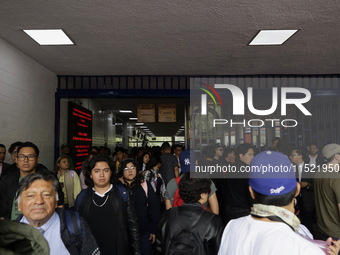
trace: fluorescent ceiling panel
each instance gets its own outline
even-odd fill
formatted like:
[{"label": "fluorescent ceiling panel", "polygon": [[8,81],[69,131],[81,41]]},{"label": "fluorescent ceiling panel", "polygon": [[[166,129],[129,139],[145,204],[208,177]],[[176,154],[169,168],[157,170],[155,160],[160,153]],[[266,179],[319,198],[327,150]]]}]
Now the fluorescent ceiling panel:
[{"label": "fluorescent ceiling panel", "polygon": [[256,36],[249,44],[250,45],[280,45],[282,44],[295,33],[299,30],[296,29],[294,30],[261,30]]},{"label": "fluorescent ceiling panel", "polygon": [[40,29],[36,30],[32,29],[25,29],[24,32],[28,35],[40,45],[74,45],[74,44],[66,34],[64,33],[62,29]]},{"label": "fluorescent ceiling panel", "polygon": [[137,123],[134,125],[144,125],[144,123]]},{"label": "fluorescent ceiling panel", "polygon": [[128,118],[131,120],[138,120],[138,118]]},{"label": "fluorescent ceiling panel", "polygon": [[132,113],[132,111],[130,110],[119,110],[119,112],[124,113]]}]

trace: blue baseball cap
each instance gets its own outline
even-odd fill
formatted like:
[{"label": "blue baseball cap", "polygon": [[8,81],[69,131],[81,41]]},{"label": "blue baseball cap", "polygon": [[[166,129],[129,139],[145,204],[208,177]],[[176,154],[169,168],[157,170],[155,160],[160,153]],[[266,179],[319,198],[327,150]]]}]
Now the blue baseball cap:
[{"label": "blue baseball cap", "polygon": [[191,151],[187,149],[185,150],[183,150],[180,155],[179,158],[181,168],[181,172],[186,173],[190,172],[190,166],[192,169],[193,172],[196,162],[195,158],[194,151]]},{"label": "blue baseball cap", "polygon": [[252,188],[252,189],[261,194],[271,196],[277,196],[289,193],[297,187],[297,183],[294,169],[293,165],[289,159],[283,153],[271,151],[264,151],[259,154],[253,158],[250,164],[249,180],[249,184]]}]

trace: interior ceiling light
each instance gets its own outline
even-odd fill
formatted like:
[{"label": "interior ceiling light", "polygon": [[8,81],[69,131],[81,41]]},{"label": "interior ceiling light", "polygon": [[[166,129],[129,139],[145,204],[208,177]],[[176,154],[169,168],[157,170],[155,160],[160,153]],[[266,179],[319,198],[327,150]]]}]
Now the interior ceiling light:
[{"label": "interior ceiling light", "polygon": [[144,125],[144,123],[137,123],[134,125]]},{"label": "interior ceiling light", "polygon": [[39,30],[31,29],[25,29],[24,32],[28,35],[40,45],[74,45],[74,44],[70,39],[63,31],[62,29],[37,29]]},{"label": "interior ceiling light", "polygon": [[293,30],[261,30],[249,44],[250,45],[281,45],[295,33],[299,30],[295,29]]},{"label": "interior ceiling light", "polygon": [[147,129],[146,128],[148,127],[146,126],[141,126],[139,128]]},{"label": "interior ceiling light", "polygon": [[119,110],[119,112],[124,113],[132,113],[132,111],[130,110]]},{"label": "interior ceiling light", "polygon": [[138,118],[128,118],[131,120],[138,120]]}]

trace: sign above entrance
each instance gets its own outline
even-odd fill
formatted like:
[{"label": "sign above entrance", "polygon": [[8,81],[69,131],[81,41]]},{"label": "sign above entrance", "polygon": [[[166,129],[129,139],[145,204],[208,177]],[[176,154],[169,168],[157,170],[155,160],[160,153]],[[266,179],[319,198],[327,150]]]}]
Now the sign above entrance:
[{"label": "sign above entrance", "polygon": [[159,104],[158,107],[158,116],[159,122],[176,122],[176,104]]},{"label": "sign above entrance", "polygon": [[68,107],[68,144],[70,148],[70,155],[75,162],[75,170],[80,170],[83,163],[89,154],[92,146],[92,111],[71,102],[69,102]]},{"label": "sign above entrance", "polygon": [[138,104],[137,107],[137,114],[138,122],[148,123],[153,122],[155,122],[155,105],[153,104]]}]

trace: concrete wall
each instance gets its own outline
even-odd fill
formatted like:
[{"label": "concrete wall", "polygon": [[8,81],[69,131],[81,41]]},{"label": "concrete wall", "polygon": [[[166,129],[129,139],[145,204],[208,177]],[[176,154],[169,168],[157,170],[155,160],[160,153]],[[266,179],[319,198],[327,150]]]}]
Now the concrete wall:
[{"label": "concrete wall", "polygon": [[[40,150],[40,162],[52,170],[54,164],[53,159],[54,131],[54,112],[55,104],[54,95],[57,85],[57,79],[56,75],[39,64],[20,51],[1,39],[0,40],[0,136],[0,142],[8,148],[10,144],[16,141],[30,141],[36,144]],[[12,163],[9,153],[7,154],[5,162]]]}]

